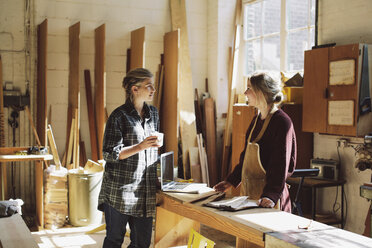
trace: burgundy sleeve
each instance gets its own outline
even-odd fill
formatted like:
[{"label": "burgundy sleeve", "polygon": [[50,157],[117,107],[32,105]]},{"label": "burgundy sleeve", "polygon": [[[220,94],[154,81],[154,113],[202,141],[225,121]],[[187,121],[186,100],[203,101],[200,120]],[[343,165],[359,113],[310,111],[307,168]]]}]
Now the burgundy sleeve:
[{"label": "burgundy sleeve", "polygon": [[289,118],[280,118],[280,119],[271,124],[275,124],[275,133],[272,137],[272,151],[266,151],[266,155],[263,156],[269,156],[268,162],[265,166],[266,170],[266,177],[267,183],[264,188],[263,193],[261,197],[267,197],[271,199],[276,204],[282,193],[286,184],[286,179],[292,174],[295,167],[296,155],[296,140],[294,128],[292,123]]}]

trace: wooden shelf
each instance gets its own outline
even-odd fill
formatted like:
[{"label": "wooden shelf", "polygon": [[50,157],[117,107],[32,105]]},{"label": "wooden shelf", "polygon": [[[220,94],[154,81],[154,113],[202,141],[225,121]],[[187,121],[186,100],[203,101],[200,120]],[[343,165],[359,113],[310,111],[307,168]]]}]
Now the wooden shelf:
[{"label": "wooden shelf", "polygon": [[30,161],[45,160],[52,160],[53,158],[54,157],[50,154],[45,154],[47,155],[0,155],[0,162],[6,162],[25,161]]}]

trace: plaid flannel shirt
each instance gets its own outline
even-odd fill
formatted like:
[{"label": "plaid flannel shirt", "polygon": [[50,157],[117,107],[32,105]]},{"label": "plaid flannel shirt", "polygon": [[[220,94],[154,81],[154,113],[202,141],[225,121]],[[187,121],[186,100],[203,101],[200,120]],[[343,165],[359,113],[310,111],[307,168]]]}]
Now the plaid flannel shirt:
[{"label": "plaid flannel shirt", "polygon": [[157,109],[153,106],[144,104],[144,124],[130,100],[127,100],[125,104],[114,110],[107,121],[105,131],[103,143],[103,157],[106,162],[100,194],[99,196],[98,209],[103,211],[103,203],[109,204],[121,213],[137,217],[155,217],[156,193],[157,169],[158,152],[158,148],[149,148],[120,161],[119,154],[123,147],[135,145],[141,142],[153,132],[159,130],[159,118]]}]

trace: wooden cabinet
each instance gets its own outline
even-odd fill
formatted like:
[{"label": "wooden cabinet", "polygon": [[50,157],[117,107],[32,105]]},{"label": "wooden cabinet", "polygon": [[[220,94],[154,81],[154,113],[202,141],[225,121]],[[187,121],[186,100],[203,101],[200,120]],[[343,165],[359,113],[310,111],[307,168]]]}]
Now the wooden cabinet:
[{"label": "wooden cabinet", "polygon": [[[302,119],[302,130],[306,132],[315,132],[339,135],[354,136],[363,136],[368,133],[372,132],[372,116],[371,111],[360,115],[360,91],[362,78],[366,79],[368,91],[371,89],[368,78],[369,70],[368,66],[362,70],[362,65],[368,65],[368,45],[360,44],[353,44],[340,46],[322,48],[305,51],[304,76],[303,114]],[[370,96],[370,92],[363,92],[368,94]]]}]

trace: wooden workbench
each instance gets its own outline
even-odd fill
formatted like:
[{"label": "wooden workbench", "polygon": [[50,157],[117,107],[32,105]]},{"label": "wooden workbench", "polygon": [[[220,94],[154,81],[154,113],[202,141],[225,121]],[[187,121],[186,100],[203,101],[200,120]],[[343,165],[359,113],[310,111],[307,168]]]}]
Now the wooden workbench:
[{"label": "wooden workbench", "polygon": [[[327,232],[332,232],[332,238],[338,239],[338,242],[351,242],[345,237],[359,237],[366,242],[371,242],[372,239],[366,238],[360,235],[351,233],[331,226],[302,217],[278,210],[272,209],[257,208],[235,212],[220,211],[212,208],[202,206],[200,202],[190,203],[190,199],[194,196],[187,194],[171,193],[157,192],[157,199],[158,203],[157,208],[155,234],[155,247],[168,247],[182,245],[186,245],[191,226],[198,231],[201,224],[205,225],[224,232],[234,236],[238,239],[242,239],[251,242],[257,247],[274,247],[281,242],[285,243],[289,233],[297,233],[298,237],[306,235],[317,237],[324,238]],[[270,235],[270,242],[265,242],[266,235]],[[236,247],[243,247],[238,242]],[[318,247],[327,247],[323,245]],[[310,228],[306,229],[307,228],[310,224]]]},{"label": "wooden workbench", "polygon": [[[4,163],[7,162],[36,161],[35,170],[35,183],[36,205],[36,215],[39,228],[44,226],[43,213],[43,163],[40,161],[52,160],[53,158],[52,154],[38,155],[15,155],[15,152],[27,150],[30,147],[0,147],[0,162]],[[2,171],[0,180],[0,184],[2,185],[3,192],[0,192],[0,197],[3,201],[8,199],[7,188],[7,172],[6,164],[2,164]]]}]

